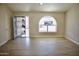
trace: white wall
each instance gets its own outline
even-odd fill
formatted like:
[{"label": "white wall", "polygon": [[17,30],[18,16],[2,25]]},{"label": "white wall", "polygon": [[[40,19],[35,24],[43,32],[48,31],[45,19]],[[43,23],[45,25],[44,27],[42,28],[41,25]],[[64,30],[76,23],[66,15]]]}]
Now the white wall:
[{"label": "white wall", "polygon": [[76,7],[73,7],[70,9],[69,10],[66,14],[66,38],[67,38],[74,42],[75,43],[79,44],[79,6],[74,6]]},{"label": "white wall", "polygon": [[2,5],[0,5],[0,46],[4,44],[6,42],[11,38],[11,34],[10,23],[10,17],[11,13],[9,9],[8,11],[8,8],[6,6]]},{"label": "white wall", "polygon": [[[30,24],[30,36],[33,37],[64,37],[64,13],[62,12],[52,13],[54,12],[16,12],[15,11],[14,16],[29,16],[30,20],[29,22]],[[58,27],[57,33],[39,33],[39,29],[38,31],[39,27],[39,23],[40,19],[44,16],[51,16],[55,18],[57,22],[58,26],[57,29]]]}]

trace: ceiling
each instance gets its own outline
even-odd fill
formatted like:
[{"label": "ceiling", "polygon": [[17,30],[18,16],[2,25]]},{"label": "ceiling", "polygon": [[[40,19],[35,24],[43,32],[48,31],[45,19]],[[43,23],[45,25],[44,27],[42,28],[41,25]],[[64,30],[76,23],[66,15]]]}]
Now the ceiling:
[{"label": "ceiling", "polygon": [[74,6],[75,5],[77,4],[75,3],[42,3],[44,4],[36,3],[8,3],[7,5],[12,11],[17,12],[32,12],[30,11],[35,12],[41,12],[39,11],[44,12],[64,12],[68,10],[69,8]]}]

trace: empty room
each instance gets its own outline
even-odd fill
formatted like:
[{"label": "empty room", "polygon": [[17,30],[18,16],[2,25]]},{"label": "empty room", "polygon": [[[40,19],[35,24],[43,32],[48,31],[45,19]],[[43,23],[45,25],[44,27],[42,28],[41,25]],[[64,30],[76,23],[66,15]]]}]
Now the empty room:
[{"label": "empty room", "polygon": [[79,23],[79,3],[0,3],[0,56],[79,56],[79,25],[78,27]]}]

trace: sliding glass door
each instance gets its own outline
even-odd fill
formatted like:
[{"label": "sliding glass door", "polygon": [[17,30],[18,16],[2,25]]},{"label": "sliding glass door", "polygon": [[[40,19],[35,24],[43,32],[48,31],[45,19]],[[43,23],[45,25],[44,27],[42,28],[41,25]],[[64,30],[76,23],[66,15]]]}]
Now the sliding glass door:
[{"label": "sliding glass door", "polygon": [[29,16],[14,16],[13,19],[13,23],[14,27],[13,25],[14,29],[14,35],[15,39],[17,37],[29,37]]}]

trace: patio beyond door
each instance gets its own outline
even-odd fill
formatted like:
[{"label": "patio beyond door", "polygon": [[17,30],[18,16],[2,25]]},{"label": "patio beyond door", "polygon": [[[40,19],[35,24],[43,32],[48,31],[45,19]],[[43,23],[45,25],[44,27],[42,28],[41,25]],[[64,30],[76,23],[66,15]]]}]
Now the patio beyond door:
[{"label": "patio beyond door", "polygon": [[14,16],[13,21],[13,23],[14,27],[13,25],[14,29],[14,38],[19,37],[29,37],[29,17],[27,16]]}]

